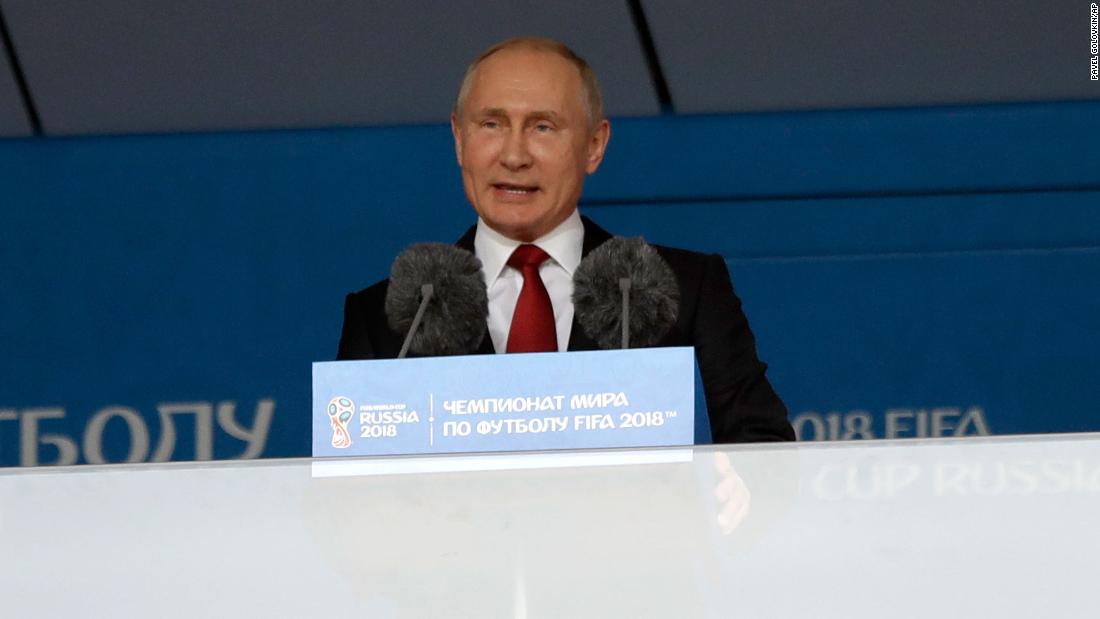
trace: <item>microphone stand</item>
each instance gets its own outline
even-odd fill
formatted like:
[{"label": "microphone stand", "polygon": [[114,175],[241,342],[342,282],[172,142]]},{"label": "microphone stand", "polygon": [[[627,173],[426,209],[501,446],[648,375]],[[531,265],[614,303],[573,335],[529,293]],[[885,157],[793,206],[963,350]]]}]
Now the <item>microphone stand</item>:
[{"label": "microphone stand", "polygon": [[397,358],[405,358],[409,349],[412,340],[421,322],[427,306],[434,293],[434,288],[432,284],[423,284],[421,287],[422,300],[415,315]]},{"label": "microphone stand", "polygon": [[622,318],[621,323],[622,327],[621,340],[622,344],[621,349],[629,349],[629,299],[631,287],[631,278],[619,278],[619,287],[622,293]]}]

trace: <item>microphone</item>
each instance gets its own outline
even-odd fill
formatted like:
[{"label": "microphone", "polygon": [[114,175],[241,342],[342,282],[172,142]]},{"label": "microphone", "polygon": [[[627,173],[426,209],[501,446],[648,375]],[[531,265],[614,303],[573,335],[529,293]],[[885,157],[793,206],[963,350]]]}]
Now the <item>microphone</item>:
[{"label": "microphone", "polygon": [[640,238],[614,237],[593,250],[584,258],[574,274],[573,302],[578,323],[601,348],[608,349],[651,346],[657,343],[676,322],[679,304],[679,289],[674,273],[653,247]]},{"label": "microphone", "polygon": [[468,354],[476,351],[486,332],[488,309],[487,293],[481,262],[472,252],[450,245],[435,243],[424,243],[411,245],[394,260],[385,300],[385,311],[390,327],[399,332],[407,333],[398,358],[404,358],[409,351],[424,356]]}]

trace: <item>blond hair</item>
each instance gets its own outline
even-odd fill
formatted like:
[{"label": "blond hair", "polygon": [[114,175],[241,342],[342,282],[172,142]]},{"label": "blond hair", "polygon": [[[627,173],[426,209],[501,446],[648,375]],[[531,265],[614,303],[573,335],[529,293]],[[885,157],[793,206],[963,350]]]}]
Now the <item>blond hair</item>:
[{"label": "blond hair", "polygon": [[484,60],[498,52],[509,49],[521,49],[555,53],[569,61],[579,70],[584,100],[590,128],[594,128],[598,122],[604,119],[602,94],[595,73],[588,62],[563,43],[546,37],[528,36],[519,36],[502,41],[485,50],[469,64],[464,75],[453,110],[455,116],[460,116],[478,67]]}]

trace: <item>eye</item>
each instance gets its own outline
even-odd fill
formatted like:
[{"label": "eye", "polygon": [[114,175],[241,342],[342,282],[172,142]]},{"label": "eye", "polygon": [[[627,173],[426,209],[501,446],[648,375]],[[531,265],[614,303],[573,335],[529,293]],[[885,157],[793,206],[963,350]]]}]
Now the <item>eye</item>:
[{"label": "eye", "polygon": [[497,120],[489,119],[482,121],[480,126],[487,129],[494,129],[499,128],[500,124]]},{"label": "eye", "polygon": [[543,122],[544,123],[539,123],[535,126],[535,130],[540,133],[551,133],[554,129],[553,125]]}]

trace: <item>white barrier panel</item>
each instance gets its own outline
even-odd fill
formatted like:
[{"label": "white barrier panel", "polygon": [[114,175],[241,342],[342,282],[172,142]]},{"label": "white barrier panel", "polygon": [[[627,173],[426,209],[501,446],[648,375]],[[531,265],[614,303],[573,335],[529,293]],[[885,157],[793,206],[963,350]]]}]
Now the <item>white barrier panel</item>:
[{"label": "white barrier panel", "polygon": [[[1096,612],[1095,582],[1100,582],[1100,435],[695,448],[681,461],[547,468],[315,477],[311,459],[0,470],[0,597],[5,617],[906,617],[1090,617]],[[603,452],[575,452],[578,464]]]},{"label": "white barrier panel", "polygon": [[444,458],[438,457],[385,457],[377,458],[317,459],[313,461],[311,469],[313,477],[332,477],[453,472],[466,472],[625,465],[682,462],[690,462],[693,457],[692,449],[674,449],[576,451],[456,455]]}]

